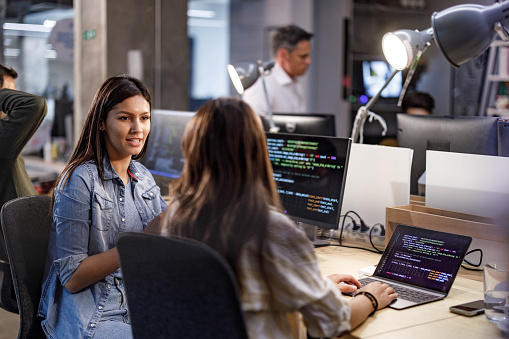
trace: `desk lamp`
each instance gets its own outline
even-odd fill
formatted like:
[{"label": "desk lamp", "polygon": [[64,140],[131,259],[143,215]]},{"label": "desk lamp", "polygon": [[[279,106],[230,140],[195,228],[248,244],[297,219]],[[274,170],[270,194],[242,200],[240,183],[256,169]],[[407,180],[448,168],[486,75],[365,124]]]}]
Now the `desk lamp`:
[{"label": "desk lamp", "polygon": [[443,55],[451,65],[457,67],[485,51],[496,38],[497,32],[502,40],[509,40],[509,35],[504,27],[509,23],[509,1],[487,6],[468,4],[454,6],[439,12],[433,13],[431,19],[432,27],[422,31],[401,30],[385,34],[382,40],[382,46],[383,52],[389,64],[395,68],[401,70],[411,67],[401,94],[398,106],[400,104],[420,57],[433,39]]},{"label": "desk lamp", "polygon": [[433,37],[431,29],[422,32],[409,30],[401,30],[385,34],[382,41],[382,48],[385,56],[388,62],[395,70],[375,96],[370,99],[366,105],[359,108],[354,123],[351,137],[354,142],[363,143],[363,127],[366,120],[369,116],[371,122],[374,118],[379,121],[383,128],[382,136],[386,134],[387,127],[384,119],[369,110],[385,88],[397,73],[404,69],[411,67],[402,90],[398,104],[400,107],[402,98],[410,82],[412,76],[422,55],[429,45]]},{"label": "desk lamp", "polygon": [[[486,6],[471,4],[457,5],[433,14],[431,18],[432,27],[420,32],[405,29],[385,34],[382,40],[382,47],[384,55],[387,61],[395,70],[379,92],[364,106],[360,107],[357,113],[352,131],[352,141],[357,143],[357,136],[362,144],[363,126],[367,117],[378,119],[383,126],[384,122],[382,118],[368,110],[378,98],[383,90],[395,75],[399,71],[410,68],[397,104],[401,107],[401,102],[419,61],[422,55],[434,39],[440,51],[452,66],[457,67],[485,51],[496,38],[497,32],[502,40],[509,40],[509,36],[505,27],[509,22],[509,1]],[[386,127],[382,134],[385,135]]]},{"label": "desk lamp", "polygon": [[235,66],[230,63],[227,67],[229,75],[234,86],[238,93],[242,95],[245,90],[253,85],[259,77],[261,77],[263,86],[264,94],[267,106],[267,110],[269,115],[269,132],[276,133],[279,131],[279,127],[275,126],[273,119],[273,113],[271,108],[266,85],[265,80],[265,75],[274,67],[275,63],[273,59],[270,59],[264,62],[258,60],[256,64],[247,62],[241,63]]},{"label": "desk lamp", "polygon": [[488,6],[469,4],[454,6],[439,12],[434,12],[431,18],[432,27],[422,32],[406,30],[397,31],[385,34],[382,41],[383,52],[388,62],[396,69],[404,69],[409,67],[415,54],[415,49],[412,42],[420,39],[427,44],[434,39],[439,49],[449,63],[457,67],[485,51],[495,39],[497,34],[504,40],[509,40],[508,33],[504,27],[509,23],[509,1]]}]

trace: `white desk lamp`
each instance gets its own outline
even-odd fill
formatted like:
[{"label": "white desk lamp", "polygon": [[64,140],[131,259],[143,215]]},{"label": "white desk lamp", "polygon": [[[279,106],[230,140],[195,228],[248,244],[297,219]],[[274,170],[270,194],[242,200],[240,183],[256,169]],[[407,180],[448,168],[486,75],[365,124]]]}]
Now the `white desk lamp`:
[{"label": "white desk lamp", "polygon": [[240,63],[234,67],[231,63],[227,67],[229,75],[234,86],[238,93],[242,95],[245,89],[246,89],[253,85],[260,76],[262,81],[265,99],[266,101],[269,118],[269,132],[276,133],[280,130],[274,123],[273,118],[273,113],[271,108],[266,85],[265,80],[265,75],[268,74],[275,64],[274,59],[270,59],[264,62],[258,59],[257,63]]}]

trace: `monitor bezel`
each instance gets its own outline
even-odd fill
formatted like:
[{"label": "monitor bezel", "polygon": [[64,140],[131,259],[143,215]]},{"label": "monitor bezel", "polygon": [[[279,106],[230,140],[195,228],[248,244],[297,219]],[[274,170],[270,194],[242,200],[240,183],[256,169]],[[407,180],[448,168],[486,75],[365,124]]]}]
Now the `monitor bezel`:
[{"label": "monitor bezel", "polygon": [[[273,120],[278,127],[282,126],[281,125],[280,120],[284,120],[285,124],[285,128],[284,130],[280,128],[279,133],[297,134],[308,135],[328,136],[335,137],[336,135],[336,117],[334,114],[312,113],[302,113],[282,112],[273,113]],[[287,130],[293,126],[288,126],[289,123],[292,123],[292,119],[298,120],[301,119],[323,119],[325,124],[327,122],[327,133],[323,133],[321,130],[320,133],[314,133],[312,134],[299,132],[298,127],[303,124],[296,121],[296,128],[295,132]],[[269,133],[269,116],[266,114],[260,114],[265,131]]]}]

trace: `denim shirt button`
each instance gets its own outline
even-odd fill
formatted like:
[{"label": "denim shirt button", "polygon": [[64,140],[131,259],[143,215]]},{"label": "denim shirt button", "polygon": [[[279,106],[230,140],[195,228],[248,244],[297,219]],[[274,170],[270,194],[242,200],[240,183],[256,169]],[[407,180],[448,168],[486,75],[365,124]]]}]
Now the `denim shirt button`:
[{"label": "denim shirt button", "polygon": [[107,284],[107,288],[110,289],[111,287],[111,285],[109,284]]},{"label": "denim shirt button", "polygon": [[137,172],[136,171],[135,176],[139,176],[139,172]]},{"label": "denim shirt button", "polygon": [[98,309],[101,310],[104,308],[102,306],[98,306]]},{"label": "denim shirt button", "polygon": [[153,193],[151,192],[148,194],[151,196],[153,196]]},{"label": "denim shirt button", "polygon": [[138,212],[140,213],[141,216],[143,213],[143,211]]},{"label": "denim shirt button", "polygon": [[95,324],[90,324],[91,327],[95,327]]},{"label": "denim shirt button", "polygon": [[120,198],[119,201],[123,201],[123,198]]},{"label": "denim shirt button", "polygon": [[125,218],[122,218],[121,221],[124,222],[125,220]]}]

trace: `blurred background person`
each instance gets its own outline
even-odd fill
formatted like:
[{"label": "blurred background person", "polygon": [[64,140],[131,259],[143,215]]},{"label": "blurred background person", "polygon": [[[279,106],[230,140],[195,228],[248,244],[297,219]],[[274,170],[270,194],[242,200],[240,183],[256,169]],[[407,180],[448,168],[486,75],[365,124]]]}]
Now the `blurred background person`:
[{"label": "blurred background person", "polygon": [[429,115],[433,114],[433,110],[435,106],[435,102],[433,97],[429,93],[421,92],[415,91],[417,92],[410,92],[405,95],[402,101],[402,105],[401,106],[402,112],[415,115]]},{"label": "blurred background person", "polygon": [[[280,27],[276,29],[272,39],[272,51],[275,62],[275,65],[265,79],[271,109],[275,113],[305,113],[306,109],[306,103],[300,78],[306,73],[311,63],[311,42],[312,34],[295,25],[289,25]],[[256,113],[268,113],[267,106],[261,77],[250,88],[246,89],[243,95],[243,100],[251,106]]]}]

